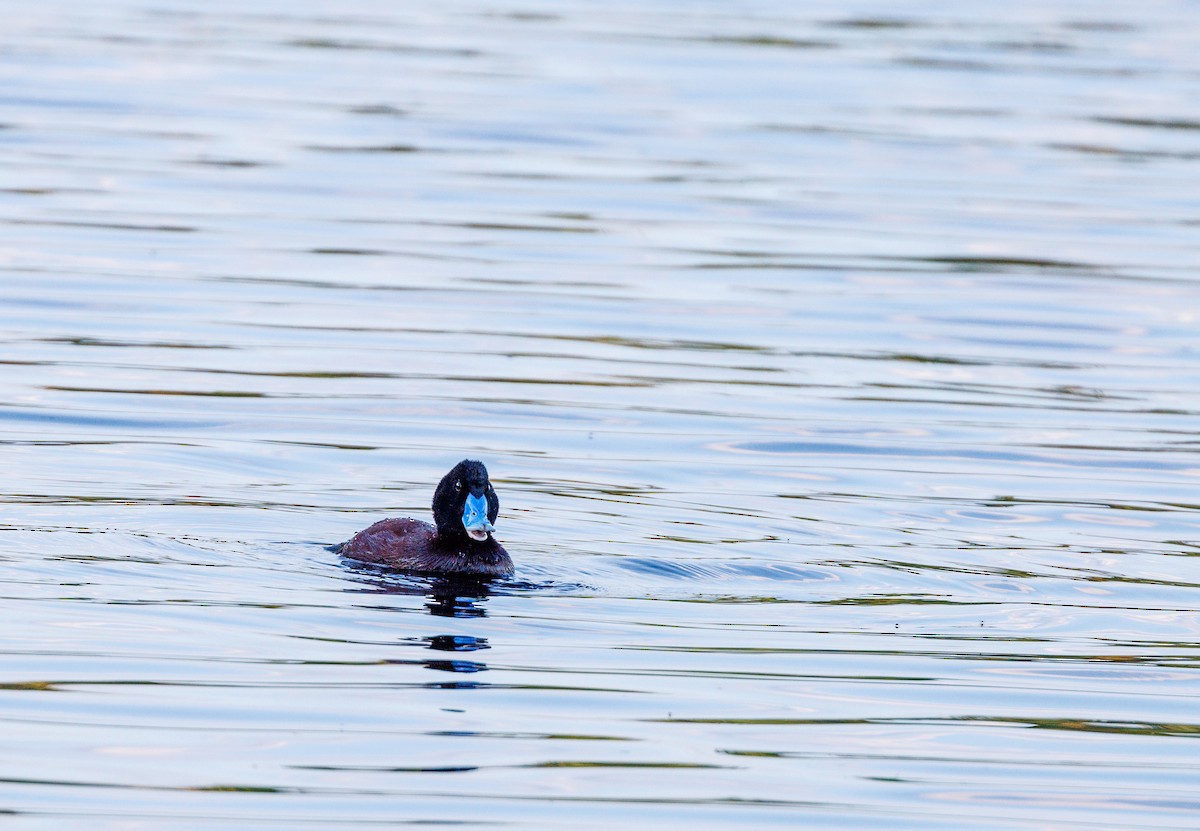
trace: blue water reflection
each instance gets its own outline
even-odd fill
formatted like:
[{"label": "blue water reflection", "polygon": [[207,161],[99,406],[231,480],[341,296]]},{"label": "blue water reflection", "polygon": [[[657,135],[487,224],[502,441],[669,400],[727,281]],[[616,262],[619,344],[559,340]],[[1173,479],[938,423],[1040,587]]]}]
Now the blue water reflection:
[{"label": "blue water reflection", "polygon": [[[364,828],[428,823],[517,828],[963,828],[1192,828],[1196,811],[1194,682],[1200,636],[1197,426],[1200,379],[1196,166],[1200,72],[1190,4],[949,4],[578,2],[398,4],[48,2],[7,15],[0,64],[0,458],[0,719],[13,752],[0,765],[0,812],[18,828]],[[432,485],[463,456],[484,458],[506,500],[497,533],[518,564],[512,580],[466,584],[362,568],[326,548],[385,515],[427,516]]]}]

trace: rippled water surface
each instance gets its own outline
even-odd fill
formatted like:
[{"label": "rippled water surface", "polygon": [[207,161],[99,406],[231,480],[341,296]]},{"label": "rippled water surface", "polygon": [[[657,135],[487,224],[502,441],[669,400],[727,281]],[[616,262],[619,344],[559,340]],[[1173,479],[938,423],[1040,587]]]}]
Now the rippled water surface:
[{"label": "rippled water surface", "polygon": [[[433,823],[510,828],[1196,828],[1199,811],[1200,567],[1200,179],[1200,25],[1195,2],[908,3],[450,0],[434,3],[47,2],[8,8],[0,38],[0,723],[0,812],[11,829],[363,828]],[[385,515],[426,515],[434,482],[463,456],[486,460],[501,496],[500,536],[519,564],[514,579],[489,586],[451,585],[356,566],[325,549]]]}]

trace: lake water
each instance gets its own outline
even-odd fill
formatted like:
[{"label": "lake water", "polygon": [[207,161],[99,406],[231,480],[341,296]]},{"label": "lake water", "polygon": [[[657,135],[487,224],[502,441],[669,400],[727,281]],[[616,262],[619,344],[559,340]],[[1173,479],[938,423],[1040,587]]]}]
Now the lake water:
[{"label": "lake water", "polygon": [[[1200,821],[1200,116],[1200,7],[1188,0],[912,3],[449,0],[435,3],[46,1],[7,8],[0,38],[0,728],[0,812],[10,829],[355,829],[431,824],[520,829],[964,828],[1071,829],[1195,828]],[[485,588],[442,584],[355,566],[325,549],[383,516],[424,516],[437,478],[464,456],[486,461],[501,497],[499,536],[519,564],[515,578]]]}]

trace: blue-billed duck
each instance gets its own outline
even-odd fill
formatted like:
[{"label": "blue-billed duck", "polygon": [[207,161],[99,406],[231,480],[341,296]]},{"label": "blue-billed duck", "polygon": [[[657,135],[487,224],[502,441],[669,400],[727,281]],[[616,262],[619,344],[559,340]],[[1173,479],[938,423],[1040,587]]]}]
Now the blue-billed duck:
[{"label": "blue-billed duck", "polygon": [[384,519],[359,532],[333,550],[348,558],[414,572],[492,576],[506,576],[513,572],[513,563],[506,551],[493,537],[494,525],[498,515],[499,501],[482,461],[463,460],[444,476],[435,490],[432,505],[434,524],[408,518]]}]

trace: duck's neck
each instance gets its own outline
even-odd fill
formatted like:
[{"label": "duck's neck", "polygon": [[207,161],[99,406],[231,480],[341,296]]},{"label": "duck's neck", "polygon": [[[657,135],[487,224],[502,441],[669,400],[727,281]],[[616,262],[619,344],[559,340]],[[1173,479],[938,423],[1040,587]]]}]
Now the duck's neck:
[{"label": "duck's neck", "polygon": [[468,555],[485,556],[494,552],[498,545],[490,534],[485,541],[474,540],[459,529],[449,529],[438,527],[436,534],[436,542],[441,548]]}]

